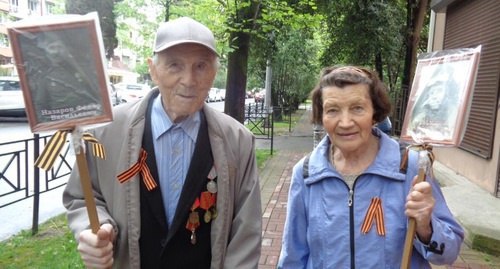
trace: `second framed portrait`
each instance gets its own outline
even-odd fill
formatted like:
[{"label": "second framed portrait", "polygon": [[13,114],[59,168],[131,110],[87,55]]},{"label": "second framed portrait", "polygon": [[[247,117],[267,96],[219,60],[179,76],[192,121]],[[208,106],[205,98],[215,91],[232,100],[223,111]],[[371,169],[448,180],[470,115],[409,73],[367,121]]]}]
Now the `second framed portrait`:
[{"label": "second framed portrait", "polygon": [[97,14],[82,15],[59,15],[35,21],[20,21],[12,24],[7,27],[16,66],[19,76],[26,107],[26,111],[32,132],[55,130],[72,129],[76,126],[87,126],[112,121],[112,111],[104,62],[102,39]]},{"label": "second framed portrait", "polygon": [[470,105],[478,66],[480,47],[472,49],[461,49],[435,52],[419,55],[415,76],[410,95],[402,131],[401,139],[406,142],[426,143],[435,145],[450,146],[458,146],[463,135]]}]

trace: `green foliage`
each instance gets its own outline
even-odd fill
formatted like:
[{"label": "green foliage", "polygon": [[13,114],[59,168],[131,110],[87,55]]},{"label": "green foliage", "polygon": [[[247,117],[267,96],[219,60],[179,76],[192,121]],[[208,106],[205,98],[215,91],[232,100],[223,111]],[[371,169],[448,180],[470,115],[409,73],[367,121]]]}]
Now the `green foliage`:
[{"label": "green foliage", "polygon": [[277,36],[276,44],[276,50],[273,56],[272,64],[273,68],[273,105],[297,108],[300,103],[306,100],[317,81],[317,77],[320,70],[316,56],[321,47],[321,42],[305,31],[300,29],[290,29]]},{"label": "green foliage", "polygon": [[326,18],[326,28],[329,42],[327,48],[321,56],[321,63],[322,67],[340,64],[351,64],[375,67],[377,64],[375,60],[377,55],[381,57],[383,69],[378,72],[387,71],[386,77],[390,78],[389,84],[395,84],[404,63],[404,39],[406,31],[405,16],[405,7],[403,1],[393,0],[371,1],[349,1],[345,0],[332,3],[323,0],[320,7]]}]

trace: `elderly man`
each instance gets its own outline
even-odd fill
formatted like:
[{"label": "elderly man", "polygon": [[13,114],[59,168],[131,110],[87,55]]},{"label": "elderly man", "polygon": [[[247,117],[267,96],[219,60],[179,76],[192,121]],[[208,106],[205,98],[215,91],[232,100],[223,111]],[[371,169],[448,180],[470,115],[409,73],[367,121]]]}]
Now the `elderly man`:
[{"label": "elderly man", "polygon": [[[63,202],[67,209],[68,223],[79,241],[78,249],[86,266],[94,268],[206,268],[256,268],[260,255],[262,215],[253,136],[246,128],[232,118],[205,105],[204,101],[214,81],[218,65],[218,57],[212,32],[205,26],[189,18],[179,18],[160,25],[155,40],[153,58],[148,60],[151,76],[157,87],[141,100],[114,108],[114,123],[95,130],[94,135],[103,145],[107,153],[107,160],[95,158],[87,154],[89,168],[101,229],[95,234],[91,233],[77,168],[73,172],[63,195]],[[141,172],[137,173],[131,167],[140,167]]]}]

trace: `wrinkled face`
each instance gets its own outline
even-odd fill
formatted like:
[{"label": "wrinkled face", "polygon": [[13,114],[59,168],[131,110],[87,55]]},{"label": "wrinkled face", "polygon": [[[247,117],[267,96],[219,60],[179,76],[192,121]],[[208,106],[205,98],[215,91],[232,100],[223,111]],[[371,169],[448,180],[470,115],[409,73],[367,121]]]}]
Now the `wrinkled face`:
[{"label": "wrinkled face", "polygon": [[354,152],[368,148],[372,134],[373,116],[375,112],[373,106],[369,93],[368,85],[362,84],[357,84],[355,85],[349,85],[342,88],[333,86],[324,88],[322,92],[323,106],[323,115],[322,120],[325,130],[328,134],[333,146],[339,149],[343,152]]},{"label": "wrinkled face", "polygon": [[209,90],[212,86],[214,81],[217,69],[216,58],[215,54],[203,46],[195,44],[181,44],[163,51],[158,54],[158,61],[155,65],[152,59],[148,60],[151,74],[153,81],[158,87],[161,94],[163,107],[170,118],[174,123],[178,123],[202,108]]},{"label": "wrinkled face", "polygon": [[62,41],[57,40],[48,44],[46,48],[46,51],[49,57],[52,62],[58,64],[63,62],[67,56],[67,52],[66,48],[62,42]]}]

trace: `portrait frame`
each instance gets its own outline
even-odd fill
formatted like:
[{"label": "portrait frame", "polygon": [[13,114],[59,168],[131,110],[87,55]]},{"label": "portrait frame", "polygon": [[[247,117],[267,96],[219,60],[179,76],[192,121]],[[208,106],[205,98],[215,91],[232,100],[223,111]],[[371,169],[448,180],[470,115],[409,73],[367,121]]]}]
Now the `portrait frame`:
[{"label": "portrait frame", "polygon": [[32,133],[54,130],[72,130],[77,126],[90,127],[113,121],[112,108],[109,94],[102,37],[97,13],[93,12],[86,15],[55,15],[35,20],[22,20],[7,25],[7,30],[22,91],[25,104],[26,114]]},{"label": "portrait frame", "polygon": [[458,146],[463,138],[469,114],[479,61],[481,46],[474,48],[469,48],[438,51],[419,55],[418,61],[406,111],[400,139],[406,143],[429,144],[436,146]]}]

